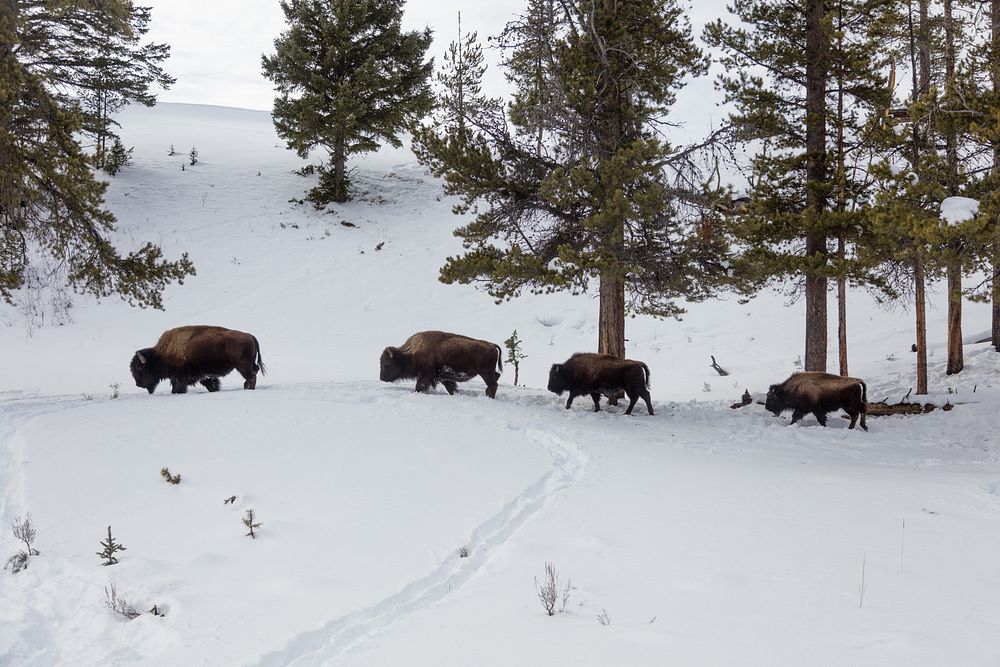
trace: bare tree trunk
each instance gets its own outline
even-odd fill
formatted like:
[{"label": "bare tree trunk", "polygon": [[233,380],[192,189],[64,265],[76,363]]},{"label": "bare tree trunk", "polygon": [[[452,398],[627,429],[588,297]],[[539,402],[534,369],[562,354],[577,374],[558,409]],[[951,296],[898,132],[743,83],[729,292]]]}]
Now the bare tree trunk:
[{"label": "bare tree trunk", "polygon": [[915,291],[916,330],[917,378],[916,395],[924,395],[928,393],[927,345],[926,324],[926,306],[925,283],[926,278],[923,255],[919,250],[915,255],[913,264]]},{"label": "bare tree trunk", "polygon": [[598,352],[624,358],[625,354],[625,320],[624,281],[619,277],[609,273],[601,274],[600,286],[599,335]]},{"label": "bare tree trunk", "polygon": [[[838,182],[837,211],[842,217],[846,212],[846,164],[844,132],[845,123],[844,114],[844,64],[843,41],[843,0],[838,1],[838,47],[837,70],[837,157]],[[846,259],[846,229],[841,218],[838,236],[837,256],[839,267],[839,273],[837,281],[838,339],[839,374],[845,378],[849,375],[848,364],[846,297],[846,279],[844,275]]]},{"label": "bare tree trunk", "polygon": [[[962,254],[961,240],[956,240],[947,264],[948,313],[948,350],[947,375],[956,374],[962,371],[964,367],[962,340]],[[952,0],[944,0],[945,40],[945,98],[949,105],[955,97],[956,38],[952,10]],[[949,125],[946,137],[947,186],[949,195],[954,196],[959,194],[958,182],[960,178],[958,159],[958,142],[957,131],[954,125]]]},{"label": "bare tree trunk", "polygon": [[[824,0],[808,0],[806,15],[806,89],[805,108],[807,168],[806,173],[807,208],[812,215],[821,216],[825,210],[825,201],[819,187],[827,178],[826,159],[826,101],[830,36],[824,26],[826,16]],[[824,267],[808,269],[805,276],[806,332],[804,370],[826,372],[828,331],[827,314],[827,279],[824,273],[828,251],[826,233],[813,231],[806,235],[806,256]]]},{"label": "bare tree trunk", "polygon": [[948,297],[948,354],[947,371],[948,375],[956,374],[962,371],[964,367],[962,332],[961,322],[962,310],[961,263],[956,260],[949,262],[947,269]]},{"label": "bare tree trunk", "polygon": [[348,198],[346,178],[346,154],[343,139],[338,138],[335,142],[333,157],[334,172],[333,173],[334,187],[332,200],[338,203],[342,203],[346,202]]},{"label": "bare tree trunk", "polygon": [[[1000,352],[1000,221],[993,221],[997,227],[993,261],[992,302],[992,332],[991,339],[995,350]],[[991,36],[992,40],[990,52],[991,74],[992,85],[994,94],[1000,94],[1000,0],[991,0]],[[995,176],[1000,176],[1000,142],[995,142],[993,148],[993,170]]]}]

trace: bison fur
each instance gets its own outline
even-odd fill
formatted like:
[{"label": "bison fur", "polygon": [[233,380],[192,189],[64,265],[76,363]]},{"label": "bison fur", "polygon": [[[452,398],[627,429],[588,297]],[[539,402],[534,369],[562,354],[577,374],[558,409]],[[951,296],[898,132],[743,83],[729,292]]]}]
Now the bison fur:
[{"label": "bison fur", "polygon": [[254,389],[256,384],[256,373],[266,373],[257,339],[251,334],[215,326],[197,326],[175,327],[163,333],[154,347],[138,350],[131,360],[130,369],[136,385],[152,394],[163,379],[169,380],[174,394],[186,393],[188,386],[200,383],[210,392],[220,391],[220,378],[236,369],[244,379],[244,389]]},{"label": "bison fur", "polygon": [[800,372],[794,374],[782,383],[770,386],[765,402],[765,408],[777,416],[787,409],[793,410],[791,422],[793,424],[811,412],[822,426],[826,426],[826,414],[841,409],[848,414],[851,420],[849,428],[854,429],[859,417],[861,428],[867,431],[866,419],[867,409],[867,389],[864,380],[819,372]]},{"label": "bison fur", "polygon": [[455,393],[457,382],[466,382],[477,375],[487,384],[486,395],[491,398],[495,398],[502,369],[501,350],[495,343],[440,331],[424,331],[413,334],[400,347],[385,347],[380,358],[380,380],[391,383],[400,380],[416,379],[416,391],[425,392],[441,383],[451,396]]},{"label": "bison fur", "polygon": [[565,409],[570,409],[573,399],[578,396],[590,395],[594,403],[594,412],[600,411],[600,396],[618,396],[623,392],[629,397],[630,403],[624,414],[631,415],[635,405],[640,398],[644,399],[649,416],[654,414],[649,393],[649,369],[643,362],[620,358],[610,355],[590,353],[577,353],[561,364],[552,364],[547,389],[561,396],[564,392],[569,391]]}]

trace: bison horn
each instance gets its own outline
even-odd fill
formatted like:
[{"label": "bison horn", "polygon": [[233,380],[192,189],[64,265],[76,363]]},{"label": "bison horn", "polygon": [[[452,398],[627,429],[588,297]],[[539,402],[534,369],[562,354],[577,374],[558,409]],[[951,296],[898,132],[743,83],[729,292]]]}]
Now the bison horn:
[{"label": "bison horn", "polygon": [[140,362],[141,363],[146,365],[147,361],[140,352],[137,352],[136,354]]}]

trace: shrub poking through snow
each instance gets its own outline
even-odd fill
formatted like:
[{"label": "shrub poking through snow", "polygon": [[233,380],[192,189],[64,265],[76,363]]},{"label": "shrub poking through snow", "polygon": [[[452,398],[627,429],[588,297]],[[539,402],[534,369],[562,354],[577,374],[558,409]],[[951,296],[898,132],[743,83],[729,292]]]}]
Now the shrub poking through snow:
[{"label": "shrub poking through snow", "polygon": [[27,568],[30,557],[41,554],[38,550],[33,547],[36,534],[31,518],[30,512],[23,518],[17,517],[12,524],[12,532],[15,538],[25,545],[25,549],[20,551],[9,558],[4,566],[8,568],[14,573],[17,573]]},{"label": "shrub poking through snow", "polygon": [[245,535],[255,539],[255,529],[260,527],[261,523],[255,523],[256,517],[254,509],[247,509],[245,515],[242,520],[243,525],[249,529],[249,532]]},{"label": "shrub poking through snow", "polygon": [[188,155],[189,160],[191,167],[197,164],[199,160],[198,159],[199,154],[196,147],[192,147],[192,148]]},{"label": "shrub poking through snow", "polygon": [[120,383],[116,382],[109,385],[110,390],[111,390],[110,394],[110,398],[113,400],[119,398],[120,394]]},{"label": "shrub poking through snow", "polygon": [[167,467],[162,467],[160,473],[161,475],[167,483],[175,485],[179,484],[181,480],[180,474],[172,475]]},{"label": "shrub poking through snow", "polygon": [[560,588],[558,575],[553,563],[546,563],[542,585],[535,579],[536,592],[543,607],[549,616],[555,615],[556,611],[564,612],[569,600],[571,588],[571,580],[567,581],[565,587]]},{"label": "shrub poking through snow", "polygon": [[115,584],[111,583],[109,588],[105,586],[106,600],[105,602],[107,607],[127,620],[132,620],[141,615],[136,609],[123,598],[118,595]]},{"label": "shrub poking through snow", "polygon": [[602,609],[601,615],[598,615],[597,619],[600,625],[604,626],[608,626],[611,624],[611,620],[606,609]]},{"label": "shrub poking through snow", "polygon": [[510,337],[504,341],[504,345],[508,352],[507,363],[513,364],[515,374],[514,379],[514,386],[518,386],[519,372],[519,362],[528,357],[523,353],[521,347],[523,341],[519,339],[516,328]]},{"label": "shrub poking through snow", "polygon": [[173,144],[171,144],[169,148],[168,155],[169,156],[175,156],[176,152],[175,148]]},{"label": "shrub poking through snow", "polygon": [[119,562],[115,554],[120,551],[126,551],[126,547],[114,541],[110,525],[109,524],[107,540],[99,542],[104,549],[100,552],[96,552],[105,562],[101,563],[105,566],[115,565]]},{"label": "shrub poking through snow", "polygon": [[234,495],[224,499],[224,504],[234,504],[236,500],[237,497]]},{"label": "shrub poking through snow", "polygon": [[468,546],[463,546],[458,550],[458,554],[460,558],[467,558],[470,554],[470,550]]}]

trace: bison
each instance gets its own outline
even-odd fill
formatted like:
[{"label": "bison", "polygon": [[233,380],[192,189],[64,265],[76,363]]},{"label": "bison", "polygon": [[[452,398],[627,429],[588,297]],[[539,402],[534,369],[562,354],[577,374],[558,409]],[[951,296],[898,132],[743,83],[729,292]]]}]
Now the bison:
[{"label": "bison", "polygon": [[138,350],[131,360],[130,369],[137,387],[144,388],[152,395],[160,381],[169,378],[173,393],[178,394],[187,392],[187,387],[200,382],[209,392],[219,391],[221,378],[235,369],[244,377],[244,389],[255,389],[257,371],[264,375],[265,371],[257,339],[251,334],[215,326],[184,326],[165,331],[154,347]]},{"label": "bison", "polygon": [[851,418],[849,429],[855,428],[859,414],[861,428],[867,431],[866,419],[867,407],[867,390],[865,382],[860,379],[829,374],[822,372],[800,372],[794,374],[782,383],[770,386],[764,407],[778,417],[786,409],[793,410],[791,422],[793,424],[809,413],[813,414],[821,426],[826,426],[826,416],[829,411],[844,410]]},{"label": "bison", "polygon": [[577,353],[561,364],[552,364],[547,389],[561,396],[564,391],[570,392],[565,408],[569,410],[575,397],[589,394],[594,402],[594,412],[599,411],[600,395],[617,396],[623,391],[629,397],[630,402],[625,414],[630,415],[639,398],[644,399],[649,415],[654,415],[649,392],[649,370],[645,363],[604,354],[584,353]]},{"label": "bison", "polygon": [[399,347],[388,347],[383,350],[380,359],[380,380],[387,382],[416,378],[416,391],[424,392],[441,382],[451,396],[456,392],[456,383],[467,381],[478,374],[487,384],[486,395],[491,398],[495,398],[502,369],[501,348],[492,342],[470,338],[462,335],[438,331],[425,331],[413,334]]}]

